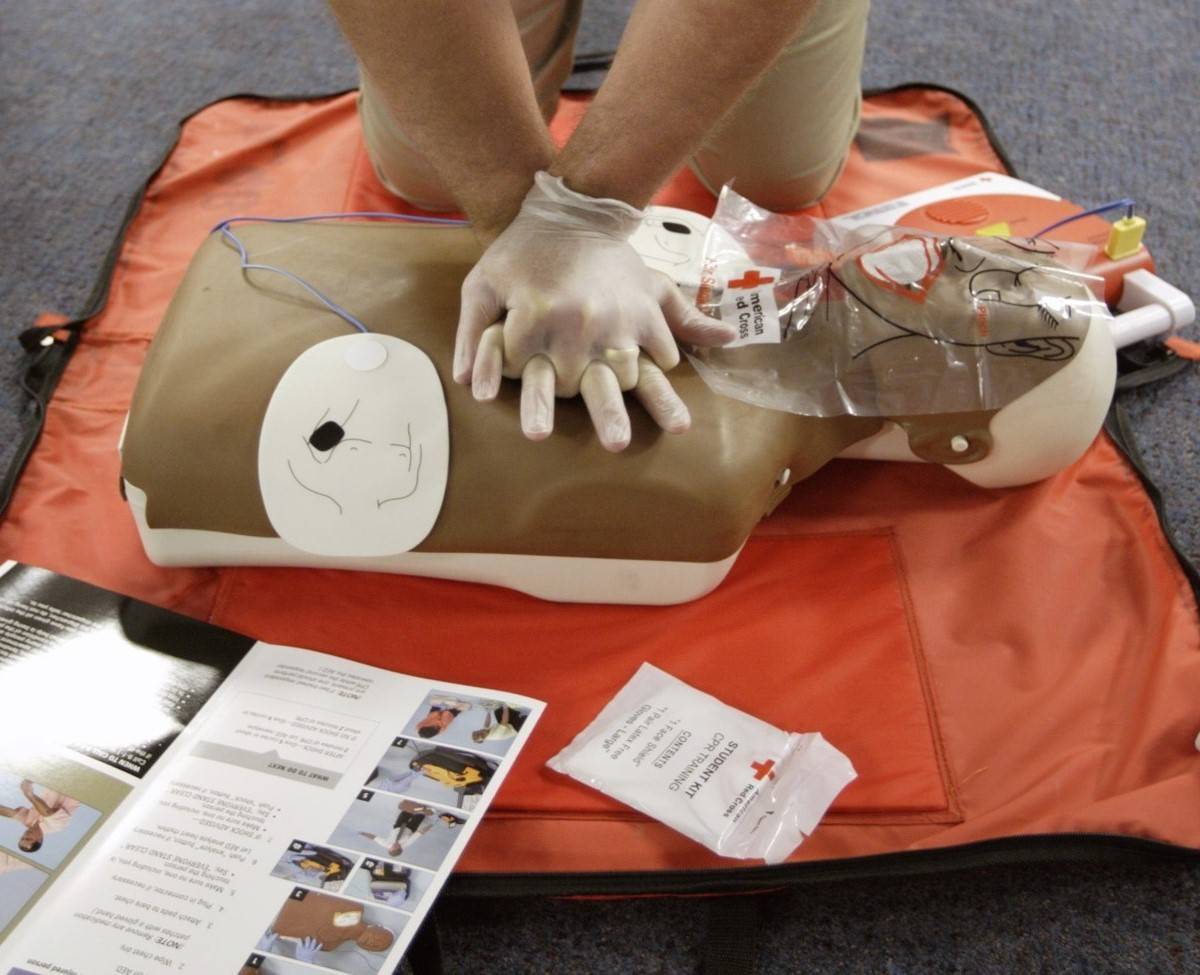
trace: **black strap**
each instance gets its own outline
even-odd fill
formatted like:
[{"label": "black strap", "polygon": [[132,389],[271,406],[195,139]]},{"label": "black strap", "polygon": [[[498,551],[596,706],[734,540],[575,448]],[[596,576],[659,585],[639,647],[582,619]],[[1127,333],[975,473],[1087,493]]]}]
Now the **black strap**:
[{"label": "black strap", "polygon": [[[405,956],[413,975],[443,975],[443,960],[440,935],[435,913],[431,909],[424,919]],[[399,967],[393,975],[402,975]]]},{"label": "black strap", "polygon": [[761,898],[753,895],[714,898],[709,901],[709,915],[700,970],[701,975],[753,975],[757,971],[761,928]]},{"label": "black strap", "polygon": [[1180,357],[1156,337],[1119,349],[1117,354],[1118,370],[1117,388],[1118,392],[1151,384],[1170,378],[1186,370],[1191,364],[1189,360]]},{"label": "black strap", "polygon": [[79,340],[81,323],[73,322],[66,325],[31,328],[20,334],[20,341],[28,352],[19,383],[29,398],[29,408],[23,423],[23,430],[10,466],[6,471],[0,471],[0,517],[6,510],[19,477],[40,435],[47,405]]}]

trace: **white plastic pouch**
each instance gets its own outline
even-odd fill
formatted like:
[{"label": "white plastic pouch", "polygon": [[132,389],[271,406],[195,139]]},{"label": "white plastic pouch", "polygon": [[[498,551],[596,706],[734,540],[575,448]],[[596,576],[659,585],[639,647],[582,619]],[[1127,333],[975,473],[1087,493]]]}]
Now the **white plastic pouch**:
[{"label": "white plastic pouch", "polygon": [[1080,352],[1089,326],[1107,327],[1102,281],[1083,272],[1097,248],[1037,238],[940,236],[910,227],[864,225],[848,229],[832,221],[766,211],[725,186],[707,233],[698,308],[738,328],[738,338],[722,348],[688,350],[691,363],[714,391],[764,407],[811,416],[901,416],[1000,409],[1049,378]]},{"label": "white plastic pouch", "polygon": [[789,733],[730,706],[645,662],[633,677],[568,746],[547,762],[552,769],[575,778],[669,826],[723,856],[746,859],[761,858],[770,864],[782,862],[812,833],[837,795],[857,776],[851,762],[818,733]]}]

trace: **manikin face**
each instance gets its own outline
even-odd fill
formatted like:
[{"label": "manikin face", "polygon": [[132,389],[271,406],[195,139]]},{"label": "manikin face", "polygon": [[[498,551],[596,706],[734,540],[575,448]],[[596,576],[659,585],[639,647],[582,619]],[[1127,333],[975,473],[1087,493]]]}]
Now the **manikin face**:
[{"label": "manikin face", "polygon": [[1055,247],[1046,241],[967,237],[942,239],[894,232],[842,255],[832,264],[831,275],[857,309],[866,343],[855,350],[857,354],[887,344],[906,346],[931,341],[996,357],[1060,362],[1073,358],[1085,335],[1093,298],[1082,279],[1052,265]]},{"label": "manikin face", "polygon": [[282,539],[302,551],[331,556],[383,556],[409,551],[423,540],[436,522],[447,483],[449,448],[448,418],[441,384],[429,357],[408,342],[382,334],[355,334],[327,340],[305,351],[289,368],[277,386],[266,412],[259,444],[259,481],[269,519]]},{"label": "manikin face", "polygon": [[829,270],[830,298],[839,311],[849,356],[840,373],[841,383],[857,401],[878,403],[884,415],[998,409],[1027,393],[1073,360],[1081,348],[1090,322],[1104,310],[1081,277],[1054,263],[1054,245],[1046,242],[972,237],[934,238],[892,230],[838,256]]},{"label": "manikin face", "polygon": [[[760,405],[811,416],[863,415],[885,417],[998,410],[1039,385],[1076,357],[1091,321],[1104,312],[1081,276],[1055,264],[1055,246],[1046,242],[967,237],[940,238],[899,228],[872,227],[856,232],[831,259],[816,254],[810,269],[798,260],[796,269],[770,275],[776,308],[765,307],[765,315],[777,315],[783,341],[693,353],[693,361],[716,390]],[[730,261],[728,271],[743,276],[744,266]]]}]

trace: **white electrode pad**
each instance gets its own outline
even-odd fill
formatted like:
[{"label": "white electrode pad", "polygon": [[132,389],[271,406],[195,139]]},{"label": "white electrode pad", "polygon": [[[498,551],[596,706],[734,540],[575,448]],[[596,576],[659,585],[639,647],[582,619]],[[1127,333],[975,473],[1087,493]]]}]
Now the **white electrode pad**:
[{"label": "white electrode pad", "polygon": [[857,776],[849,760],[818,733],[791,734],[727,705],[645,662],[626,686],[570,744],[547,763],[551,768],[573,777],[653,817],[724,856],[782,862],[811,834],[837,795]]},{"label": "white electrode pad", "polygon": [[709,224],[709,219],[693,212],[667,206],[651,206],[646,208],[643,220],[628,242],[650,268],[666,273],[681,287],[694,289],[699,286],[705,239]]},{"label": "white electrode pad", "polygon": [[390,335],[363,333],[328,339],[306,350],[288,368],[275,389],[263,421],[258,454],[259,483],[268,517],[280,537],[295,548],[318,555],[371,557],[405,553],[419,544],[432,530],[442,505],[448,479],[449,427],[443,388],[430,358],[416,346]]}]

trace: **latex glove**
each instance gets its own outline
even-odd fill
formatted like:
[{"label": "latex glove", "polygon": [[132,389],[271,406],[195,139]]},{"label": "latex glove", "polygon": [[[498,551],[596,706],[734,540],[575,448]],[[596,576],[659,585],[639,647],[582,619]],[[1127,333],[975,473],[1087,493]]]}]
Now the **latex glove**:
[{"label": "latex glove", "polygon": [[323,950],[323,944],[315,938],[310,936],[303,939],[296,946],[294,956],[296,960],[311,963],[316,961],[318,953]]},{"label": "latex glove", "polygon": [[459,383],[471,382],[474,397],[482,402],[496,397],[502,376],[522,379],[521,424],[526,437],[543,440],[553,429],[554,398],[582,395],[603,446],[618,451],[629,444],[630,426],[622,392],[633,389],[657,423],[668,432],[683,433],[690,425],[690,414],[663,374],[679,363],[676,339],[698,345],[722,345],[735,337],[733,327],[706,316],[690,304],[667,275],[649,269],[627,241],[642,219],[642,211],[619,200],[592,198],[566,188],[561,179],[540,171],[517,216],[491,245],[464,281],[453,372]]}]

